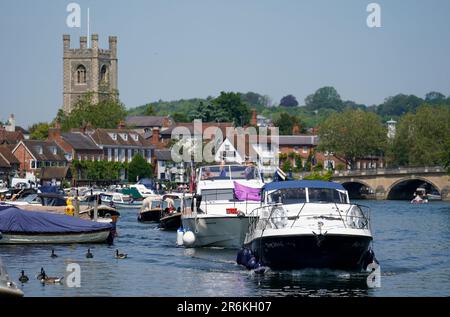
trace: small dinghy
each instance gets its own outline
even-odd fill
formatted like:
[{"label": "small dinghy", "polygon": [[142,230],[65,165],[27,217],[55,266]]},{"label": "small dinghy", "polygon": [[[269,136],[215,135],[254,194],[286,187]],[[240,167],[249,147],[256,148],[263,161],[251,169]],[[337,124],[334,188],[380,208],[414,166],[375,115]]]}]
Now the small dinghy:
[{"label": "small dinghy", "polygon": [[8,275],[5,267],[2,263],[1,258],[0,260],[0,297],[20,297],[24,296],[24,294],[17,286],[14,282],[12,282]]},{"label": "small dinghy", "polygon": [[112,234],[113,226],[108,223],[100,223],[82,219],[71,216],[42,212],[26,211],[13,206],[4,205],[0,205],[0,230],[2,237],[0,244],[61,244],[84,243],[112,243],[114,235]]}]

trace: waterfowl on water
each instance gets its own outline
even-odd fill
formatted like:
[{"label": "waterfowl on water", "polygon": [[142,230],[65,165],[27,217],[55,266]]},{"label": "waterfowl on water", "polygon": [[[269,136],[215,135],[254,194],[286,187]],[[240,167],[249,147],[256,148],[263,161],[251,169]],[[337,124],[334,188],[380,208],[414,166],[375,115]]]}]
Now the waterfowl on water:
[{"label": "waterfowl on water", "polygon": [[116,251],[115,258],[118,259],[123,259],[127,258],[127,254],[125,254],[119,253],[119,251],[117,248]]},{"label": "waterfowl on water", "polygon": [[93,258],[93,254],[90,252],[90,248],[89,248],[87,253],[86,254],[86,258]]},{"label": "waterfowl on water", "polygon": [[41,279],[40,278],[41,283],[46,284],[57,284],[61,283],[64,278],[65,277],[50,277],[46,275],[45,270]]},{"label": "waterfowl on water", "polygon": [[35,277],[39,280],[40,280],[45,276],[45,272],[43,268],[41,266],[41,270],[40,273]]},{"label": "waterfowl on water", "polygon": [[25,283],[28,282],[29,279],[28,276],[25,275],[24,270],[21,271],[21,277],[20,275],[19,280],[21,283]]},{"label": "waterfowl on water", "polygon": [[52,251],[51,257],[54,258],[58,257],[55,253],[53,248]]}]

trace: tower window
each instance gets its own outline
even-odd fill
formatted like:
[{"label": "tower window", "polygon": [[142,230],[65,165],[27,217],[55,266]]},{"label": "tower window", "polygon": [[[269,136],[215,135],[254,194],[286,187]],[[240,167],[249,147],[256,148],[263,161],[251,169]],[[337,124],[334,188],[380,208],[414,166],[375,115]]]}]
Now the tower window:
[{"label": "tower window", "polygon": [[100,76],[100,82],[103,83],[107,83],[108,79],[107,81],[107,69],[106,65],[104,65],[101,67]]},{"label": "tower window", "polygon": [[83,65],[79,65],[77,68],[76,74],[77,78],[77,83],[80,84],[85,84],[86,82],[86,69]]}]

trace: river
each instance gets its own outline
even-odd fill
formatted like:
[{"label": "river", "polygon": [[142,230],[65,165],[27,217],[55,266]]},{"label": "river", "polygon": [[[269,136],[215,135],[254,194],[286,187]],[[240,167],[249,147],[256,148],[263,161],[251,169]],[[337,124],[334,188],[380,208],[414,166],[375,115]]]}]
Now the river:
[{"label": "river", "polygon": [[[371,214],[375,254],[381,265],[381,288],[368,288],[364,278],[343,272],[311,270],[284,272],[269,271],[264,276],[256,275],[235,264],[236,251],[220,249],[186,249],[175,245],[176,233],[160,231],[155,225],[141,224],[136,221],[136,210],[123,210],[118,226],[119,235],[113,245],[0,246],[0,255],[11,276],[27,296],[292,296],[450,296],[450,202],[434,202],[424,205],[412,205],[405,201],[359,201],[373,210]],[[43,266],[49,276],[63,276],[68,263],[79,263],[81,270],[81,287],[73,288],[63,285],[41,285],[35,276]],[[23,285],[17,280],[23,268],[31,280]],[[128,259],[118,260],[113,256],[116,249],[128,254]],[[91,260],[84,257],[89,246],[94,256]],[[58,258],[49,257],[53,247]]]}]

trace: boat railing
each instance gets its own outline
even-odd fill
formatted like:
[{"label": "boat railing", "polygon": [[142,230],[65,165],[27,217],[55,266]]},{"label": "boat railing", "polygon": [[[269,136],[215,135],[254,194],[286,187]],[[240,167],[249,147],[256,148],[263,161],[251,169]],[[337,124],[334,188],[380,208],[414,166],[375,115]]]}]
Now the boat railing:
[{"label": "boat railing", "polygon": [[[349,205],[348,210],[341,210],[337,208],[340,211],[326,214],[313,213],[307,209],[312,204],[308,203],[303,203],[297,215],[288,215],[281,202],[257,207],[249,214],[249,232],[252,233],[256,230],[275,229],[280,229],[300,227],[304,226],[305,221],[310,221],[314,219],[319,221],[322,220],[335,221],[341,227],[355,229],[366,229],[371,230],[370,217],[370,207],[359,205]],[[323,226],[323,230],[327,230],[327,226]]]}]

